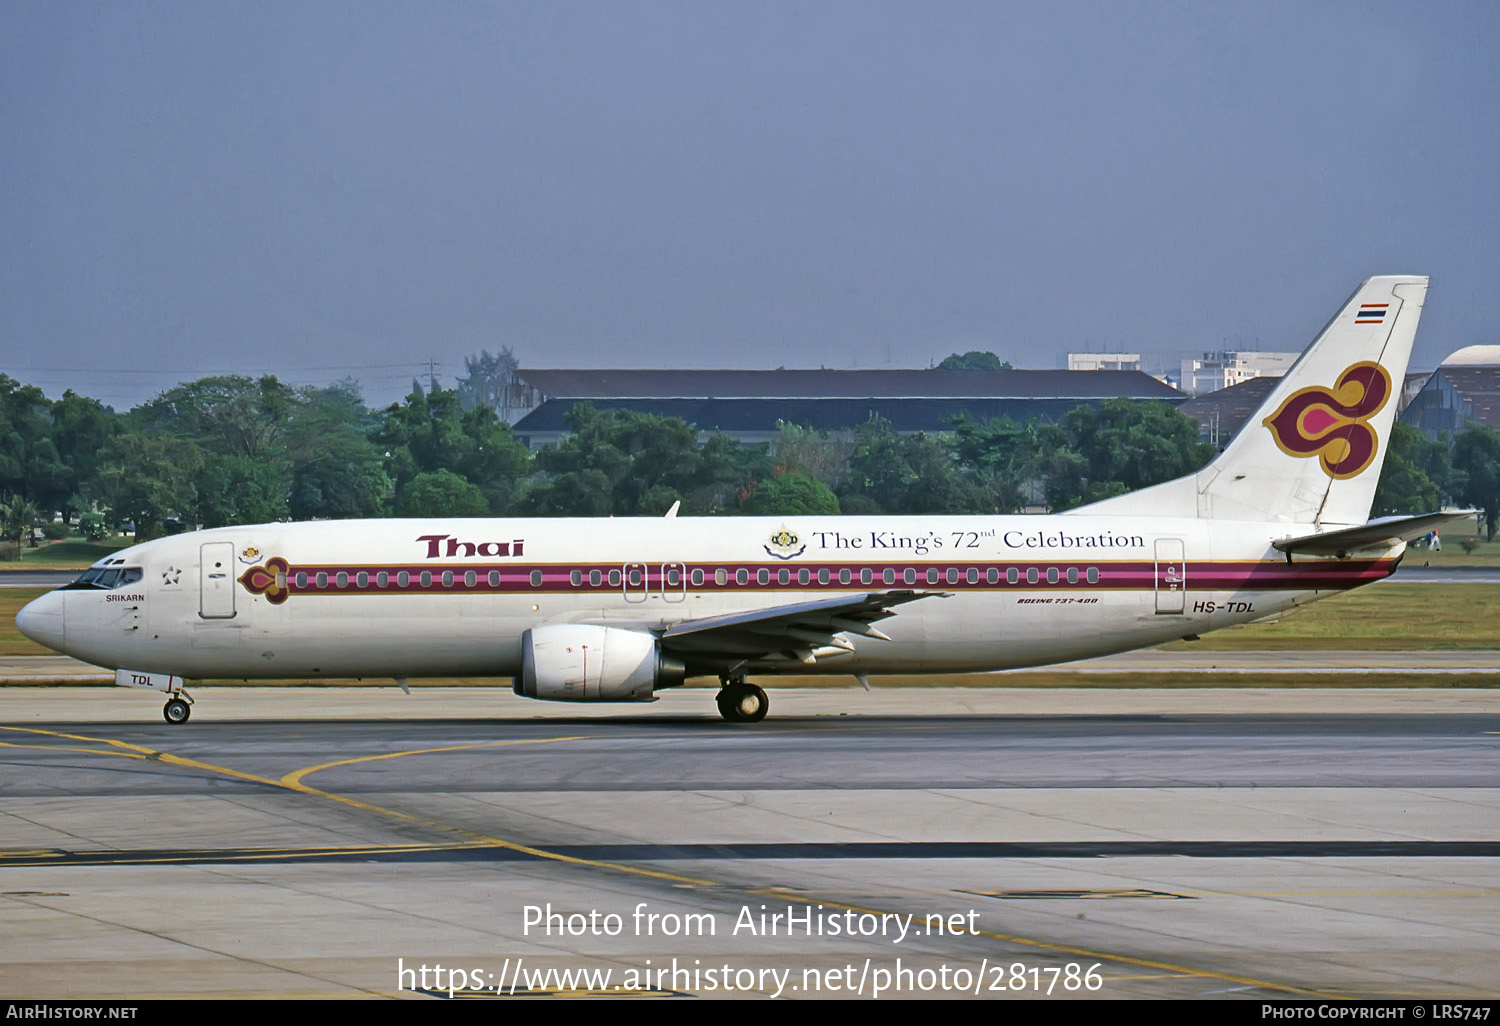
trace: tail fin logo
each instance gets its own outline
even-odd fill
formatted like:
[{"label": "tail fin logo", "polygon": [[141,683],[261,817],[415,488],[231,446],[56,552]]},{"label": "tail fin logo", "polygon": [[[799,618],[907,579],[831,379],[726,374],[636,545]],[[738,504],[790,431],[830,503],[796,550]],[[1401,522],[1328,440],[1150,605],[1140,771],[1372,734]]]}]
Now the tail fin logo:
[{"label": "tail fin logo", "polygon": [[1262,422],[1271,432],[1279,448],[1288,455],[1300,458],[1318,456],[1323,470],[1330,478],[1338,480],[1356,477],[1371,465],[1379,451],[1379,438],[1368,422],[1386,405],[1392,393],[1391,377],[1384,368],[1374,362],[1361,362],[1348,367],[1340,376],[1332,390],[1322,386],[1313,386],[1296,391],[1284,401],[1274,414]]}]

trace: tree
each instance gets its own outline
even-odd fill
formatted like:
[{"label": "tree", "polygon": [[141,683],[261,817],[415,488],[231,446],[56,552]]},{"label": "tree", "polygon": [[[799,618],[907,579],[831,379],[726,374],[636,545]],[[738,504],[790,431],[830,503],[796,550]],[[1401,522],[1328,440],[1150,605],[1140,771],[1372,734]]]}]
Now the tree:
[{"label": "tree", "polygon": [[984,351],[970,351],[961,355],[956,353],[945,358],[936,368],[940,370],[1001,370],[1008,371],[1014,369],[1008,361],[1001,361],[995,353]]},{"label": "tree", "polygon": [[1451,444],[1447,437],[1431,441],[1421,429],[1397,420],[1393,425],[1381,474],[1373,502],[1373,516],[1429,513],[1439,508],[1452,483]]},{"label": "tree", "polygon": [[244,376],[214,376],[179,385],[131,412],[132,419],[141,428],[157,434],[190,439],[204,451],[261,461],[286,459],[286,436],[300,407],[306,404],[305,394],[269,375],[255,380]]},{"label": "tree", "polygon": [[4,374],[0,374],[0,493],[30,500],[48,512],[63,508],[70,493],[67,469],[61,461],[51,435],[50,403],[40,389],[33,386],[24,386]]},{"label": "tree", "polygon": [[891,514],[983,512],[983,498],[960,472],[958,463],[941,438],[920,433],[908,436],[898,434],[888,421],[875,416],[857,430],[855,446],[849,461],[849,473],[839,494],[840,507],[848,511],[870,509]]},{"label": "tree", "polygon": [[447,470],[477,486],[486,499],[490,514],[508,513],[518,506],[530,472],[531,456],[507,424],[502,423],[493,409],[484,405],[465,412],[455,391],[436,389],[424,394],[418,387],[400,404],[391,405],[374,437],[388,455],[387,468],[398,493],[418,474]]},{"label": "tree", "polygon": [[1035,419],[1019,425],[1007,417],[981,422],[964,413],[956,422],[951,445],[959,464],[984,499],[985,511],[999,514],[1018,513],[1029,501],[1033,484],[1041,475],[1041,439]]},{"label": "tree", "polygon": [[1453,465],[1456,481],[1456,493],[1460,501],[1484,511],[1487,539],[1493,541],[1497,531],[1497,522],[1500,518],[1500,432],[1486,425],[1474,423],[1458,434],[1454,440]]},{"label": "tree", "polygon": [[342,519],[380,516],[395,488],[385,469],[385,461],[381,450],[357,433],[338,433],[328,439],[317,455],[295,469],[287,506],[292,519]]},{"label": "tree", "polygon": [[465,357],[466,375],[457,381],[456,390],[462,409],[466,411],[487,407],[495,412],[503,423],[512,423],[514,417],[530,406],[526,401],[529,387],[515,376],[520,364],[509,346],[494,355],[485,350],[478,356]]},{"label": "tree", "polygon": [[701,462],[694,428],[677,418],[665,418],[621,409],[597,410],[589,403],[580,403],[568,412],[566,421],[571,431],[557,447],[538,451],[535,462],[543,476],[534,484],[528,505],[532,511],[546,515],[660,515],[694,487]]},{"label": "tree", "polygon": [[282,461],[256,459],[212,453],[205,456],[202,468],[195,482],[195,498],[184,511],[195,522],[206,528],[245,524],[257,524],[281,521],[288,518],[289,470]]},{"label": "tree", "polygon": [[479,517],[488,514],[488,502],[479,488],[451,471],[441,469],[433,472],[418,474],[397,492],[396,507],[398,515],[408,517]]},{"label": "tree", "polygon": [[838,500],[832,491],[821,482],[805,474],[793,471],[786,471],[759,482],[743,504],[743,512],[752,515],[787,515],[820,514],[837,515],[840,511]]},{"label": "tree", "polygon": [[34,533],[35,525],[42,515],[37,506],[28,499],[17,497],[10,502],[0,506],[0,531],[6,540],[14,543],[14,559],[20,558],[24,540],[30,539],[35,546]]},{"label": "tree", "polygon": [[111,440],[123,430],[122,419],[110,409],[96,400],[80,396],[69,390],[50,406],[51,438],[64,469],[60,483],[66,495],[60,506],[66,520],[74,510],[87,509],[97,476],[101,457]]},{"label": "tree", "polygon": [[1198,424],[1166,403],[1117,398],[1107,400],[1097,408],[1081,405],[1069,411],[1062,425],[1062,443],[1076,458],[1054,447],[1048,491],[1055,508],[1067,508],[1136,490],[1198,471],[1214,455],[1213,445],[1199,441]]},{"label": "tree", "polygon": [[102,458],[98,477],[100,494],[117,520],[134,522],[137,541],[144,541],[160,535],[166,518],[172,514],[182,514],[192,509],[197,499],[196,479],[205,462],[202,451],[191,441],[161,437],[140,432],[130,432],[113,439]]},{"label": "tree", "polygon": [[776,437],[770,443],[770,454],[778,465],[801,470],[834,490],[839,488],[848,472],[848,461],[856,443],[853,432],[842,431],[834,434],[778,420]]}]

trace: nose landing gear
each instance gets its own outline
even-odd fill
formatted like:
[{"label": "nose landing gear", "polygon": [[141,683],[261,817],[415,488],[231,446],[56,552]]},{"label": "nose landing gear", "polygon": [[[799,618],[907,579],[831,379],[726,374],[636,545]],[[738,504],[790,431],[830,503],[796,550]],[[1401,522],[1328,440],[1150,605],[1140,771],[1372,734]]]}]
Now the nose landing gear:
[{"label": "nose landing gear", "polygon": [[166,722],[175,725],[187,722],[190,716],[192,699],[185,691],[177,691],[169,697],[163,708],[163,715]]}]

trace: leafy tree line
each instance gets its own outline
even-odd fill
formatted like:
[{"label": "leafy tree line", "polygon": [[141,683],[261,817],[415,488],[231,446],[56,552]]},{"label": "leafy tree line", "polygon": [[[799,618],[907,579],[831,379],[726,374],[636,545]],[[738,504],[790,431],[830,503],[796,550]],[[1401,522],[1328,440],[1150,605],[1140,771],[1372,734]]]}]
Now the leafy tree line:
[{"label": "leafy tree line", "polygon": [[1488,539],[1494,541],[1500,519],[1500,431],[1481,424],[1472,424],[1459,433],[1431,439],[1415,427],[1399,422],[1395,424],[1374,504],[1373,516],[1433,512],[1449,502],[1483,511]]},{"label": "leafy tree line", "polygon": [[[0,536],[18,547],[34,525],[62,518],[94,534],[129,523],[143,541],[166,531],[173,522],[207,527],[291,519],[456,515],[660,515],[678,501],[684,514],[1010,513],[1033,505],[1062,510],[1190,473],[1214,455],[1191,421],[1166,404],[1118,400],[1074,408],[1062,422],[960,419],[944,433],[903,435],[880,419],[834,435],[785,424],[768,444],[744,445],[677,420],[580,404],[568,416],[570,432],[557,446],[530,453],[488,404],[466,407],[459,392],[415,386],[406,399],[377,412],[366,407],[355,383],[296,388],[274,378],[210,377],[178,386],[123,414],[71,392],[51,401],[38,389],[0,375]],[[1479,426],[1438,442],[1398,423],[1377,498],[1376,514],[1434,510],[1446,499],[1484,508],[1493,534],[1500,511],[1500,433]]]}]

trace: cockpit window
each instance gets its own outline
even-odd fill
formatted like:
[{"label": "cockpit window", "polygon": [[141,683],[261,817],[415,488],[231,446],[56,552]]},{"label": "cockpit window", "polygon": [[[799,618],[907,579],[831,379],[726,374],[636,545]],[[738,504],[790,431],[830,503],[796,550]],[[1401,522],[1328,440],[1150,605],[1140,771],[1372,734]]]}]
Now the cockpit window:
[{"label": "cockpit window", "polygon": [[77,579],[62,590],[111,590],[139,582],[143,577],[143,569],[138,567],[121,567],[117,565],[90,568]]}]

